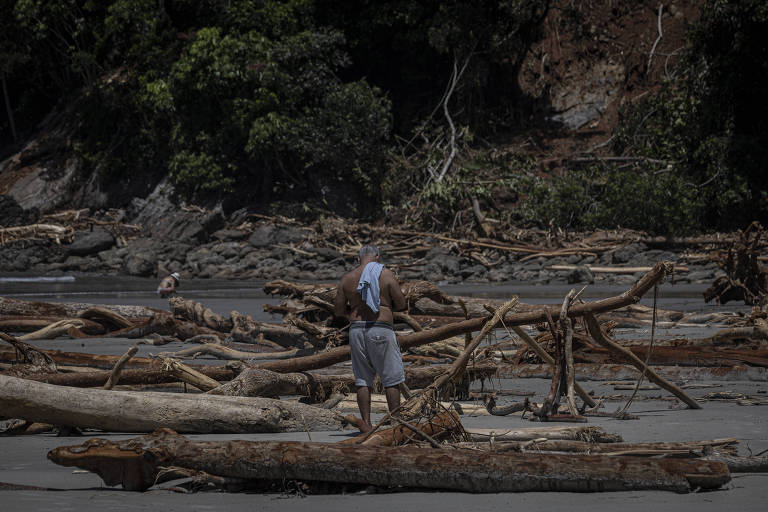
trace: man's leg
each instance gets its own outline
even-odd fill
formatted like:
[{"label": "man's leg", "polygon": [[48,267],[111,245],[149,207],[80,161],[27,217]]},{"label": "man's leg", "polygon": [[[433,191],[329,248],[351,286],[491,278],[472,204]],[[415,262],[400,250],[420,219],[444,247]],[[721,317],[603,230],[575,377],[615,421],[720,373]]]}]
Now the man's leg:
[{"label": "man's leg", "polygon": [[400,391],[399,386],[386,387],[385,390],[386,400],[387,398],[388,409],[391,413],[395,409],[400,405]]},{"label": "man's leg", "polygon": [[370,388],[366,386],[359,386],[357,389],[357,401],[363,423],[363,426],[359,429],[363,432],[366,432],[372,429],[370,414],[371,404],[371,399]]}]

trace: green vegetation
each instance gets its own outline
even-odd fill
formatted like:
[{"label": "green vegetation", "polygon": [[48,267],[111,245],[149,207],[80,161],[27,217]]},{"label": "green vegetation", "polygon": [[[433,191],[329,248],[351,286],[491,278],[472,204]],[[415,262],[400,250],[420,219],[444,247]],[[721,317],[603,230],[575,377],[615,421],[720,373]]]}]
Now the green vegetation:
[{"label": "green vegetation", "polygon": [[[0,144],[6,154],[28,137],[51,111],[62,112],[74,128],[71,144],[117,205],[146,194],[168,174],[183,199],[290,214],[327,211],[362,218],[383,210],[426,224],[450,225],[477,198],[491,217],[511,222],[581,228],[622,226],[662,233],[679,233],[745,225],[748,220],[768,218],[768,197],[762,171],[768,156],[768,102],[764,80],[768,73],[768,48],[763,42],[768,16],[767,0],[707,0],[678,65],[658,93],[625,109],[611,149],[627,160],[567,164],[567,172],[544,179],[532,159],[512,153],[498,156],[493,145],[527,123],[525,99],[516,82],[522,59],[537,36],[550,3],[532,0],[442,0],[375,2],[371,0],[0,0],[0,75],[8,108],[0,118]],[[447,157],[455,147],[457,155],[448,173],[440,175]]]}]

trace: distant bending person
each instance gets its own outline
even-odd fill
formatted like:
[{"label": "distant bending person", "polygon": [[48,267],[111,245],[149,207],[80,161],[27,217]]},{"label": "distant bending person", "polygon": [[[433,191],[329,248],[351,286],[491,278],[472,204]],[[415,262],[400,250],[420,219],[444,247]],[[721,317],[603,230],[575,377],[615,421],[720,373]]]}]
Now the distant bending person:
[{"label": "distant bending person", "polygon": [[164,298],[169,296],[175,294],[180,282],[180,275],[178,272],[174,272],[162,279],[156,291],[159,296]]},{"label": "distant bending person", "polygon": [[395,275],[378,262],[380,250],[372,245],[366,245],[359,250],[359,266],[342,277],[337,289],[334,312],[335,320],[348,319],[350,323],[349,338],[353,371],[357,388],[357,400],[362,419],[361,431],[366,432],[372,429],[370,416],[371,392],[375,375],[379,374],[384,387],[389,410],[393,411],[401,403],[399,386],[405,379],[401,353],[393,328],[393,311],[403,311],[406,306],[406,301]]}]

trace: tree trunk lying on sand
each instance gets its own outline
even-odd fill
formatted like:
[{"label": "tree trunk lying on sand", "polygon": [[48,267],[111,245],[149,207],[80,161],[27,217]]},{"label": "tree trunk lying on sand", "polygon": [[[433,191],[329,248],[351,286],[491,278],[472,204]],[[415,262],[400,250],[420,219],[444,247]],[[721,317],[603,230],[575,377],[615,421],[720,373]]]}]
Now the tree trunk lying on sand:
[{"label": "tree trunk lying on sand", "polygon": [[[60,303],[36,302],[0,297],[0,316],[27,316],[31,317],[42,316],[50,316],[70,318],[77,317],[93,307],[93,304],[64,302]],[[101,307],[114,312],[126,318],[134,319],[147,318],[156,313],[162,313],[162,310],[142,306],[122,305],[101,305]]]},{"label": "tree trunk lying on sand", "polygon": [[690,457],[696,452],[703,453],[708,449],[715,449],[721,454],[735,454],[736,450],[734,445],[738,443],[738,439],[732,438],[683,442],[599,443],[575,440],[547,439],[532,439],[528,441],[497,441],[493,443],[483,442],[456,443],[462,447],[466,447],[499,451],[530,452],[559,452],[608,455],[615,456],[677,456]]},{"label": "tree trunk lying on sand", "polygon": [[623,441],[619,434],[607,432],[601,427],[597,426],[555,426],[551,427],[532,427],[508,429],[465,428],[465,432],[476,442],[501,441],[527,441],[537,439],[564,440],[582,441],[596,443],[617,443]]},{"label": "tree trunk lying on sand", "polygon": [[168,393],[113,391],[60,387],[12,377],[0,376],[0,410],[3,416],[31,421],[123,432],[150,432],[166,426],[179,432],[198,433],[237,433],[282,432],[312,430],[339,430],[342,426],[339,415],[327,410],[294,402],[275,400],[264,398],[249,398]]},{"label": "tree trunk lying on sand", "polygon": [[[322,388],[324,394],[329,394],[335,389],[346,392],[354,390],[354,379],[351,373],[340,375],[331,375],[315,374],[307,372],[295,374],[291,373],[283,374],[269,372],[269,377],[262,380],[257,379],[239,384],[245,396],[274,396],[274,390],[285,395],[304,394],[308,390],[312,392],[318,390],[315,386]],[[54,373],[27,375],[26,379],[63,386],[84,387],[101,387],[112,372],[104,370],[81,373]],[[161,369],[162,363],[158,360],[153,360],[153,368],[122,370],[120,380],[122,385],[154,385],[178,382],[178,378]],[[407,387],[414,389],[426,387],[445,369],[440,366],[410,367],[405,368]],[[199,372],[218,381],[230,381],[240,373],[231,366],[188,365]],[[467,370],[470,380],[489,379],[495,374],[496,367],[491,365],[469,366]],[[257,370],[262,373],[268,370]],[[118,360],[115,356],[113,364]]]},{"label": "tree trunk lying on sand", "polygon": [[474,492],[547,491],[602,491],[663,490],[687,492],[697,488],[717,489],[731,479],[724,463],[694,459],[660,459],[571,455],[549,455],[482,452],[476,450],[419,448],[407,446],[385,447],[305,442],[192,441],[175,433],[165,430],[151,435],[114,443],[95,437],[82,445],[56,448],[47,454],[50,461],[65,466],[76,466],[99,474],[107,485],[121,484],[127,490],[146,490],[154,484],[160,466],[193,469],[219,476],[255,480],[292,480],[363,484],[367,485]]}]

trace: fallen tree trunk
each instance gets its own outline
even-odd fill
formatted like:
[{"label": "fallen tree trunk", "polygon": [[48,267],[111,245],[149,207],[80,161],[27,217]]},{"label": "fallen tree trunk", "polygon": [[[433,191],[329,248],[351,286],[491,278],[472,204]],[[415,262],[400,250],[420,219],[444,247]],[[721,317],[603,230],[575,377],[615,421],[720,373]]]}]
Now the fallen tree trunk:
[{"label": "fallen tree trunk", "polygon": [[[33,332],[46,327],[49,325],[62,320],[67,320],[67,318],[58,316],[35,317],[23,316],[3,316],[0,320],[0,329],[4,332]],[[103,325],[89,319],[81,318],[83,325],[80,330],[86,334],[95,335],[104,334],[106,330]]]},{"label": "fallen tree trunk", "polygon": [[509,429],[465,428],[465,432],[475,441],[527,441],[537,439],[549,439],[582,441],[596,443],[617,443],[623,441],[619,434],[607,432],[601,427],[595,426],[555,426],[553,427],[536,427]]},{"label": "fallen tree trunk", "polygon": [[338,415],[327,410],[298,403],[262,398],[251,398],[165,393],[111,391],[54,386],[12,377],[0,376],[0,409],[4,416],[24,419],[30,421],[122,432],[150,432],[166,426],[179,432],[198,433],[237,433],[282,432],[312,430],[337,430],[343,427]]},{"label": "fallen tree trunk", "polygon": [[532,439],[528,441],[497,441],[493,443],[481,443],[475,442],[457,443],[458,446],[492,450],[496,451],[535,452],[558,452],[592,454],[598,454],[614,456],[656,456],[660,455],[677,456],[693,456],[697,451],[700,455],[708,449],[715,449],[722,453],[735,453],[738,440],[734,438],[720,439],[684,442],[651,442],[629,443],[601,443],[573,440],[547,439]]},{"label": "fallen tree trunk", "polygon": [[[78,317],[84,312],[94,307],[94,304],[65,302],[57,303],[26,301],[4,297],[0,297],[0,316],[50,316],[71,318]],[[142,306],[122,305],[100,305],[98,306],[130,319],[145,319],[157,313],[168,313],[161,310]]]},{"label": "fallen tree trunk", "polygon": [[476,492],[561,491],[620,491],[649,489],[687,492],[697,488],[710,489],[718,488],[730,480],[728,469],[723,463],[693,459],[655,459],[628,457],[577,456],[498,453],[462,449],[446,450],[411,447],[384,447],[304,442],[193,441],[167,430],[151,435],[115,443],[100,439],[91,439],[82,445],[56,448],[47,454],[50,460],[60,465],[80,467],[99,474],[108,486],[120,484],[127,490],[146,490],[154,484],[160,467],[178,467],[203,471],[217,476],[258,480],[291,480],[348,483],[380,486]]},{"label": "fallen tree trunk", "polygon": [[222,360],[275,360],[286,359],[294,357],[299,353],[299,349],[290,349],[277,352],[247,352],[235,350],[219,344],[211,343],[205,343],[198,346],[191,347],[174,352],[160,352],[158,356],[178,358],[186,358],[190,357],[195,358],[200,355],[210,355]]}]

